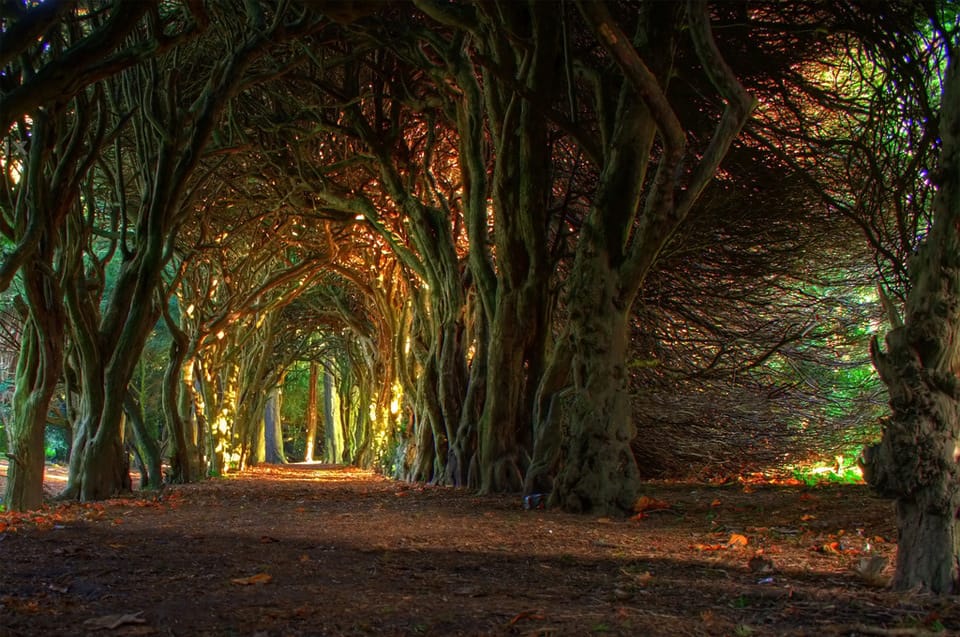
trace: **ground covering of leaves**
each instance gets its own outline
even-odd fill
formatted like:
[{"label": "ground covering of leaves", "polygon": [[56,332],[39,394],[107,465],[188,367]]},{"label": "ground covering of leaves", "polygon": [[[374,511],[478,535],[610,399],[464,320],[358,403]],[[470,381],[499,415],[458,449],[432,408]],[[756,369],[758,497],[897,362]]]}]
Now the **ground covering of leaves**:
[{"label": "ground covering of leaves", "polygon": [[576,516],[549,510],[523,510],[519,496],[478,496],[466,490],[400,484],[364,471],[311,465],[261,467],[243,474],[90,505],[59,505],[32,515],[0,515],[0,635],[204,636],[399,635],[901,635],[949,634],[960,629],[960,606],[955,599],[894,593],[882,587],[892,568],[895,532],[890,503],[874,498],[865,486],[802,487],[735,483],[721,486],[687,483],[649,483],[632,520]]}]

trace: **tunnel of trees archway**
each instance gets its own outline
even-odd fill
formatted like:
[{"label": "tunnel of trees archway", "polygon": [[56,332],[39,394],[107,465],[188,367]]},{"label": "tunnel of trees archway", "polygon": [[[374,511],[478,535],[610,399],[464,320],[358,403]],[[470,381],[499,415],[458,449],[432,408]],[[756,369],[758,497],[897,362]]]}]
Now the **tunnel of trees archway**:
[{"label": "tunnel of trees archway", "polygon": [[[222,3],[115,2],[7,3],[0,52],[0,121],[4,125],[0,280],[13,352],[6,359],[4,444],[10,463],[5,506],[27,510],[41,504],[45,429],[53,409],[71,437],[70,480],[61,497],[93,501],[129,489],[129,458],[135,458],[146,485],[183,481],[292,457],[380,467],[398,478],[492,491],[545,492],[563,509],[604,514],[630,510],[640,478],[671,475],[718,476],[863,444],[883,430],[885,440],[869,463],[873,485],[898,501],[904,525],[927,495],[892,450],[910,425],[905,353],[925,347],[912,333],[938,289],[953,303],[952,279],[933,282],[931,272],[955,270],[945,255],[954,240],[938,224],[954,209],[953,116],[941,84],[958,32],[956,11],[916,2],[885,12],[870,6],[811,3],[600,2]],[[957,568],[913,561],[904,545],[896,585],[950,589]],[[940,433],[923,458],[944,457],[956,438],[957,418],[946,406],[920,428]],[[921,358],[935,395],[949,394],[955,356]],[[929,464],[953,507],[956,458]],[[937,556],[957,556],[956,522],[945,515]],[[887,350],[873,347],[874,376],[866,344],[888,318]],[[935,331],[948,341],[957,328],[950,314]],[[884,383],[891,388],[892,417],[884,421]],[[907,543],[929,535],[902,525]],[[904,36],[896,45],[882,36],[893,28]]]}]

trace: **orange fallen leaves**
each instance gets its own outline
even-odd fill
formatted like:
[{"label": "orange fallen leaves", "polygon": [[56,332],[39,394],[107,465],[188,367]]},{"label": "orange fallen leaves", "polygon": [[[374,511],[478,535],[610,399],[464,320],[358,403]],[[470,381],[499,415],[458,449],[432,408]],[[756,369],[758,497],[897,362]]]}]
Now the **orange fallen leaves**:
[{"label": "orange fallen leaves", "polygon": [[694,545],[694,548],[700,551],[716,551],[723,550],[727,546],[720,544],[706,544],[698,543]]},{"label": "orange fallen leaves", "polygon": [[669,510],[672,506],[666,501],[644,495],[637,499],[632,508],[636,514],[630,518],[636,521],[643,520],[648,512]]},{"label": "orange fallen leaves", "polygon": [[526,610],[521,612],[516,615],[509,621],[508,626],[513,626],[519,622],[526,619],[539,620],[544,620],[545,616],[540,609],[533,609],[531,610]]},{"label": "orange fallen leaves", "polygon": [[747,537],[741,534],[733,533],[725,544],[715,543],[706,544],[704,543],[698,543],[693,546],[696,550],[703,551],[718,551],[728,549],[736,549],[747,546],[749,542]]},{"label": "orange fallen leaves", "polygon": [[243,578],[237,578],[231,579],[232,583],[240,585],[262,585],[268,583],[272,580],[272,576],[266,573],[259,573],[257,574]]},{"label": "orange fallen leaves", "polygon": [[748,544],[748,540],[746,536],[736,533],[732,533],[727,543],[727,546],[734,548],[746,546]]},{"label": "orange fallen leaves", "polygon": [[633,506],[634,513],[642,513],[648,511],[669,509],[672,506],[666,501],[654,498],[644,495],[637,499]]},{"label": "orange fallen leaves", "polygon": [[[150,507],[161,508],[165,505],[169,508],[174,508],[174,504],[169,500],[180,497],[175,490],[161,500],[157,498],[140,498],[136,497],[116,498],[99,502],[86,503],[70,502],[61,503],[54,506],[44,506],[37,510],[24,512],[11,511],[0,513],[0,533],[15,532],[22,528],[31,528],[43,531],[53,529],[68,523],[84,521],[110,520],[111,524],[118,525],[122,523],[122,519],[116,516],[118,508],[139,508]],[[128,515],[130,510],[121,514]]]}]

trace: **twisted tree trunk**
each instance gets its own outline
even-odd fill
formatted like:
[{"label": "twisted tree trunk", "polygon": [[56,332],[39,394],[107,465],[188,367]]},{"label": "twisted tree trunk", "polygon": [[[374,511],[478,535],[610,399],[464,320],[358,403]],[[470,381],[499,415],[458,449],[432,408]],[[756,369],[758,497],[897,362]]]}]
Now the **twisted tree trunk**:
[{"label": "twisted tree trunk", "polygon": [[881,443],[865,452],[865,478],[880,494],[895,499],[899,532],[896,570],[892,585],[897,590],[920,588],[936,593],[956,592],[960,586],[960,526],[956,523],[960,507],[960,367],[960,111],[960,51],[955,47],[947,70],[942,100],[941,129],[942,147],[939,172],[933,174],[938,188],[934,201],[934,226],[909,266],[912,285],[907,298],[904,321],[887,334],[885,352],[875,338],[871,350],[876,369],[888,388],[892,413],[885,425]]}]

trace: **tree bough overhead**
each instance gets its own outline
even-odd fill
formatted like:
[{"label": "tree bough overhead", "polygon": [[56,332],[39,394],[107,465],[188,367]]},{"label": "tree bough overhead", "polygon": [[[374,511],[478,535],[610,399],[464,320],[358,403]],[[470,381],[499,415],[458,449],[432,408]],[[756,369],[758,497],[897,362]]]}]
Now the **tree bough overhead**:
[{"label": "tree bough overhead", "polygon": [[[132,456],[148,489],[298,457],[378,467],[396,478],[494,492],[549,494],[549,506],[600,516],[631,511],[644,478],[695,461],[670,444],[649,452],[665,423],[693,421],[678,437],[700,430],[794,441],[829,429],[817,382],[850,367],[870,369],[867,351],[847,359],[881,311],[862,291],[881,279],[889,316],[898,321],[897,300],[907,300],[903,320],[871,352],[893,410],[868,464],[871,484],[898,502],[902,546],[895,585],[947,592],[957,583],[957,314],[958,298],[956,63],[938,70],[923,46],[957,34],[955,12],[918,3],[883,16],[866,6],[823,3],[609,1],[217,2],[22,2],[4,3],[0,66],[2,157],[0,303],[16,312],[16,358],[0,387],[11,387],[12,409],[2,422],[10,465],[4,507],[27,510],[42,504],[44,433],[51,411],[64,415],[72,444],[66,498],[95,501],[128,489]],[[947,71],[944,97],[885,102],[870,84],[892,69],[906,79],[902,92],[928,90],[927,74]],[[888,17],[917,45],[908,50],[862,28]],[[869,396],[845,397],[844,414],[875,399],[883,384],[871,374]],[[859,436],[880,407],[872,404],[858,420]],[[922,173],[939,143],[940,167]],[[765,415],[739,424],[735,414]]]}]

